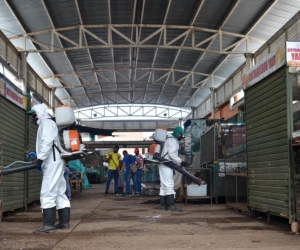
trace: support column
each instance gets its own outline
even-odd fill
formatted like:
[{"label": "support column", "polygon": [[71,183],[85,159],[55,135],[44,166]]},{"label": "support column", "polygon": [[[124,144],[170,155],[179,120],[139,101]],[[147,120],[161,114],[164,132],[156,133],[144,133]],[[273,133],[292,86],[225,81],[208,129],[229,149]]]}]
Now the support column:
[{"label": "support column", "polygon": [[182,127],[183,127],[183,118],[179,118],[179,126]]},{"label": "support column", "polygon": [[196,107],[193,106],[191,107],[192,111],[192,119],[195,119],[195,113]]},{"label": "support column", "polygon": [[3,178],[2,175],[3,168],[2,163],[2,155],[3,157],[2,144],[0,140],[0,195],[1,193],[0,200],[0,223],[2,220],[3,208],[2,193],[3,190],[1,189],[3,189],[2,184],[3,179],[1,178]]},{"label": "support column", "polygon": [[28,81],[27,74],[28,70],[27,65],[27,52],[21,52],[21,79],[23,79],[23,95],[25,95],[26,96],[28,92]]},{"label": "support column", "polygon": [[246,66],[244,70],[244,74],[245,73],[242,78],[242,88],[245,89],[248,82],[248,78],[247,73],[250,72],[250,68],[251,69],[253,65],[253,60],[252,62],[253,56],[254,55],[250,53],[246,53],[245,55],[244,53],[244,56],[246,60]]},{"label": "support column", "polygon": [[55,114],[55,106],[54,108],[55,102],[55,93],[56,89],[57,88],[53,87],[50,92],[49,105],[52,110],[53,114]]},{"label": "support column", "polygon": [[253,54],[251,53],[246,53],[248,54],[244,54],[244,55],[246,59],[246,69],[245,67],[246,73],[252,66],[252,58]]},{"label": "support column", "polygon": [[215,119],[215,88],[210,88],[211,94],[211,118],[214,119]]}]

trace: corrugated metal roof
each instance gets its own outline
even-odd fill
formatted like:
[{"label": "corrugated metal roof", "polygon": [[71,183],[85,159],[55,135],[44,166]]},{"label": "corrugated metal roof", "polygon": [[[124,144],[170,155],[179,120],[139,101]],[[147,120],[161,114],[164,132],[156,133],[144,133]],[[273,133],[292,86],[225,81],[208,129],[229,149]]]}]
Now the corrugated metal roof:
[{"label": "corrugated metal roof", "polygon": [[[292,0],[191,0],[187,1],[177,0],[63,0],[42,1],[38,0],[0,0],[0,29],[10,38],[16,35],[36,32],[30,36],[45,45],[51,45],[53,35],[53,52],[30,53],[28,61],[35,71],[50,85],[57,86],[56,95],[66,104],[70,99],[74,109],[78,108],[110,103],[123,104],[130,103],[141,104],[145,103],[169,105],[189,108],[202,102],[210,94],[209,87],[217,87],[241,65],[245,62],[244,53],[234,54],[218,53],[221,44],[223,49],[239,41],[239,34],[266,41],[273,35],[291,18],[300,10],[300,1]],[[249,43],[249,51],[254,52],[263,44],[256,41]],[[27,50],[39,50],[44,48],[27,40]],[[232,51],[246,51],[246,44],[242,43],[230,49]],[[22,39],[11,40],[19,48],[23,47]],[[59,28],[74,27],[73,29],[59,30]],[[223,32],[229,32],[233,35],[228,36]],[[219,39],[222,32],[222,40]]]}]

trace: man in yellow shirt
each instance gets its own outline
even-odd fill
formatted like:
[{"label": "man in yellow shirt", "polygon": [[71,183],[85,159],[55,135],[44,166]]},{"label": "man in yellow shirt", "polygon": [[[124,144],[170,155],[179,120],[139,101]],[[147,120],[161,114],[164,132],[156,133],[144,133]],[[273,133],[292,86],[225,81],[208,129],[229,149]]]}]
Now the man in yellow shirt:
[{"label": "man in yellow shirt", "polygon": [[107,180],[106,183],[106,189],[104,195],[106,196],[108,193],[109,188],[112,178],[114,178],[114,194],[117,194],[118,190],[118,186],[119,172],[121,165],[121,155],[118,153],[119,147],[118,145],[115,145],[114,150],[108,153],[106,157],[105,161],[109,163],[108,174]]}]

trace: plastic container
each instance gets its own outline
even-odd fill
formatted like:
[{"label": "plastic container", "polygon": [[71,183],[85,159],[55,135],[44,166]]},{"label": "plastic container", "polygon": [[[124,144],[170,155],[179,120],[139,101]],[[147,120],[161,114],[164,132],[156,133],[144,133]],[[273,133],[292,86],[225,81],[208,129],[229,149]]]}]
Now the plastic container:
[{"label": "plastic container", "polygon": [[161,145],[160,144],[156,144],[155,151],[155,153],[161,153]]},{"label": "plastic container", "polygon": [[158,142],[165,142],[167,137],[167,128],[163,127],[157,127],[153,136],[153,139]]},{"label": "plastic container", "polygon": [[74,130],[70,130],[69,133],[70,140],[71,150],[72,152],[77,151],[79,151],[80,145],[80,140],[78,132]]},{"label": "plastic container", "polygon": [[73,152],[75,151],[79,151],[80,143],[79,135],[77,131],[73,130],[64,130],[63,132],[63,136],[65,149],[70,150]]},{"label": "plastic container", "polygon": [[155,152],[157,144],[152,144],[150,145],[149,154],[152,155],[156,152],[156,150]]},{"label": "plastic container", "polygon": [[203,185],[199,185],[201,186],[195,185],[187,185],[187,196],[207,196],[207,184]]},{"label": "plastic container", "polygon": [[63,137],[65,149],[69,150],[71,149],[70,140],[69,134],[69,130],[64,130],[63,133]]},{"label": "plastic container", "polygon": [[56,124],[59,126],[66,125],[70,125],[76,121],[75,115],[71,106],[67,105],[63,105],[56,108],[55,109],[55,116]]},{"label": "plastic container", "polygon": [[151,160],[153,159],[153,155],[149,154],[147,154],[145,155],[146,159]]}]

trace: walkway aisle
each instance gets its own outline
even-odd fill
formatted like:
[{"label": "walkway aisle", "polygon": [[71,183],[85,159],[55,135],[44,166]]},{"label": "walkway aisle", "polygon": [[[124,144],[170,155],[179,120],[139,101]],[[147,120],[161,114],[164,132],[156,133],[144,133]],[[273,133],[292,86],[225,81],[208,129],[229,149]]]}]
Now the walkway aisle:
[{"label": "walkway aisle", "polygon": [[41,216],[38,206],[27,212],[21,212],[5,216],[0,225],[0,249],[97,249],[110,250],[114,249],[135,250],[161,250],[202,249],[273,249],[298,250],[300,245],[300,236],[289,235],[289,225],[283,223],[267,224],[264,219],[251,218],[228,209],[223,205],[195,204],[177,204],[184,212],[159,211],[159,204],[140,204],[144,201],[154,197],[139,196],[135,197],[117,197],[113,195],[103,196],[104,190],[104,184],[97,185],[93,184],[93,189],[84,191],[80,194],[74,196],[72,201],[71,230],[38,235],[33,234],[32,230],[41,225]]}]

